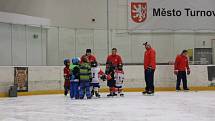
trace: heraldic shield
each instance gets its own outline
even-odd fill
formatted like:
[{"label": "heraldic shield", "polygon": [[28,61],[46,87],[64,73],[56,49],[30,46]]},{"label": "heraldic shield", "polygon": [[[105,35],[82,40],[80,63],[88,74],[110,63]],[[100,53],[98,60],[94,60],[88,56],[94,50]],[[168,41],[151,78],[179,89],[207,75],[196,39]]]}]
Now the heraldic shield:
[{"label": "heraldic shield", "polygon": [[133,21],[133,22],[137,23],[141,23],[145,21],[147,17],[147,3],[145,2],[131,2],[131,17]]}]

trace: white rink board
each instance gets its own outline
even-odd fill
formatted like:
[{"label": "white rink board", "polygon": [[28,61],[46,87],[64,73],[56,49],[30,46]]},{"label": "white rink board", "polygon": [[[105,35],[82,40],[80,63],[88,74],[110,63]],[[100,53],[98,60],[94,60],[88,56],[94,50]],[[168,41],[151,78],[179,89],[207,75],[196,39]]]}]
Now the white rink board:
[{"label": "white rink board", "polygon": [[[64,81],[63,78],[63,67],[61,66],[32,66],[28,68],[29,72],[28,78],[29,82],[29,91],[48,90],[62,90]],[[144,77],[144,72],[143,65],[127,65],[129,66],[124,66],[125,76],[124,86],[127,88],[142,88],[145,86]],[[156,70],[155,73],[155,86],[158,87],[175,87],[176,76],[173,73],[173,66],[171,65],[159,65]],[[207,65],[201,65],[203,66],[195,65],[191,65],[191,75],[188,76],[188,85],[191,86],[207,86],[211,83],[208,81],[207,70]],[[4,66],[6,67],[0,67],[0,92],[7,92],[9,88],[10,85],[14,83],[13,79],[14,73],[13,67],[8,67]],[[101,83],[102,87],[106,87],[106,82],[101,81]],[[104,70],[104,66],[102,66],[103,71]]]}]

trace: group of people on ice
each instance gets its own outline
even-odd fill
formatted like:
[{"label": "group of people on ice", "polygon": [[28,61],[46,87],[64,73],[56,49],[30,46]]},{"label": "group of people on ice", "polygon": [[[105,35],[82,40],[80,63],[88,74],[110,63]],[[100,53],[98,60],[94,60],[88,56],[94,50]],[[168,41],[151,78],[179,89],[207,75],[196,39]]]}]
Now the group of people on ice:
[{"label": "group of people on ice", "polygon": [[118,49],[114,48],[112,50],[112,54],[107,57],[106,68],[104,73],[96,60],[96,57],[91,54],[91,49],[87,49],[86,52],[81,58],[75,57],[71,59],[65,59],[64,62],[65,67],[64,70],[64,80],[65,78],[64,87],[64,93],[66,96],[69,92],[70,93],[70,97],[76,99],[83,99],[86,95],[87,99],[91,99],[94,95],[99,98],[100,96],[99,92],[100,84],[100,80],[107,81],[107,86],[109,87],[109,91],[110,93],[106,96],[115,96],[119,95],[120,96],[124,96],[123,91],[123,84],[124,76],[123,65],[121,57],[117,54],[117,50]]},{"label": "group of people on ice", "polygon": [[[99,91],[100,85],[100,80],[107,81],[107,85],[109,88],[109,94],[106,96],[124,96],[123,91],[123,83],[124,77],[123,64],[121,56],[117,54],[117,49],[113,47],[111,55],[107,56],[105,74],[101,69],[97,61],[96,62],[96,57],[91,54],[91,49],[86,49],[86,54],[79,58],[76,57],[71,59],[65,59],[64,62],[65,66],[64,71],[65,85],[64,83],[65,93],[63,94],[67,95],[70,90],[70,97],[77,99],[83,99],[86,94],[87,99],[91,99],[95,95],[96,97],[100,97]],[[143,45],[146,50],[144,56],[144,64],[145,82],[146,84],[145,91],[141,93],[148,95],[154,94],[154,74],[156,67],[156,52],[147,41]],[[183,89],[186,91],[190,89],[187,86],[187,79],[186,74],[190,75],[189,61],[187,56],[189,51],[183,50],[181,54],[177,55],[174,65],[174,72],[177,77],[176,86],[176,91],[181,91],[180,85],[182,79],[183,85]]]}]

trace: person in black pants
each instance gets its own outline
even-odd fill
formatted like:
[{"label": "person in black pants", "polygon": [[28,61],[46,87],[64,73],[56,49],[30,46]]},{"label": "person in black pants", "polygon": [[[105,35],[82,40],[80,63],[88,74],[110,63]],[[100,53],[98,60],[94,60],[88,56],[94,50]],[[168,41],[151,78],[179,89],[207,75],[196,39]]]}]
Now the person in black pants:
[{"label": "person in black pants", "polygon": [[183,89],[186,91],[190,90],[189,89],[187,86],[187,73],[189,76],[190,72],[190,71],[188,59],[187,54],[188,56],[188,52],[187,50],[183,50],[181,54],[177,56],[175,61],[174,68],[174,72],[176,76],[177,74],[176,90],[176,91],[180,91],[181,90],[180,87],[180,83],[182,79],[183,85]]},{"label": "person in black pants", "polygon": [[185,90],[189,90],[187,86],[187,80],[186,71],[179,71],[177,75],[176,89],[178,91],[182,90],[180,88],[181,79],[183,83],[183,89]]},{"label": "person in black pants", "polygon": [[153,94],[154,92],[154,74],[156,67],[156,53],[155,51],[147,41],[146,43],[142,44],[144,45],[146,50],[144,56],[144,64],[145,80],[146,84],[145,91],[141,93],[146,94]]},{"label": "person in black pants", "polygon": [[145,79],[146,85],[145,89],[147,92],[145,93],[154,93],[154,75],[155,69],[153,69],[147,68],[149,69],[145,69]]}]

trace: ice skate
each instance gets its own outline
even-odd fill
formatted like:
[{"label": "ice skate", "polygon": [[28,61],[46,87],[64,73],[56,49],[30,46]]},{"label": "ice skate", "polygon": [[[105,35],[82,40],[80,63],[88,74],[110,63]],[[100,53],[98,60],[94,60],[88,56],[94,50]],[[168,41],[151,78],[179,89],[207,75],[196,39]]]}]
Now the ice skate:
[{"label": "ice skate", "polygon": [[154,92],[150,91],[147,93],[147,96],[154,96]]},{"label": "ice skate", "polygon": [[122,93],[121,92],[120,97],[124,97],[124,94]]},{"label": "ice skate", "polygon": [[184,91],[185,92],[189,92],[190,89],[189,88],[185,88]]},{"label": "ice skate", "polygon": [[182,89],[178,88],[177,87],[176,92],[180,92],[181,90]]},{"label": "ice skate", "polygon": [[100,98],[100,94],[97,92],[95,92],[95,96],[98,98]]},{"label": "ice skate", "polygon": [[113,97],[113,93],[112,95],[111,93],[106,96],[108,97]]},{"label": "ice skate", "polygon": [[154,92],[152,91],[144,91],[146,92],[142,92],[144,96],[154,96]]},{"label": "ice skate", "polygon": [[92,97],[94,94],[94,90],[92,90],[91,93]]},{"label": "ice skate", "polygon": [[65,97],[66,95],[67,97],[68,92],[66,89],[64,92]]},{"label": "ice skate", "polygon": [[84,97],[79,97],[79,99],[84,99]]},{"label": "ice skate", "polygon": [[149,92],[147,91],[142,92],[143,95],[145,95]]},{"label": "ice skate", "polygon": [[113,96],[117,96],[117,94],[115,93],[113,93]]},{"label": "ice skate", "polygon": [[106,96],[108,97],[113,97],[114,95],[115,94],[111,93]]}]

